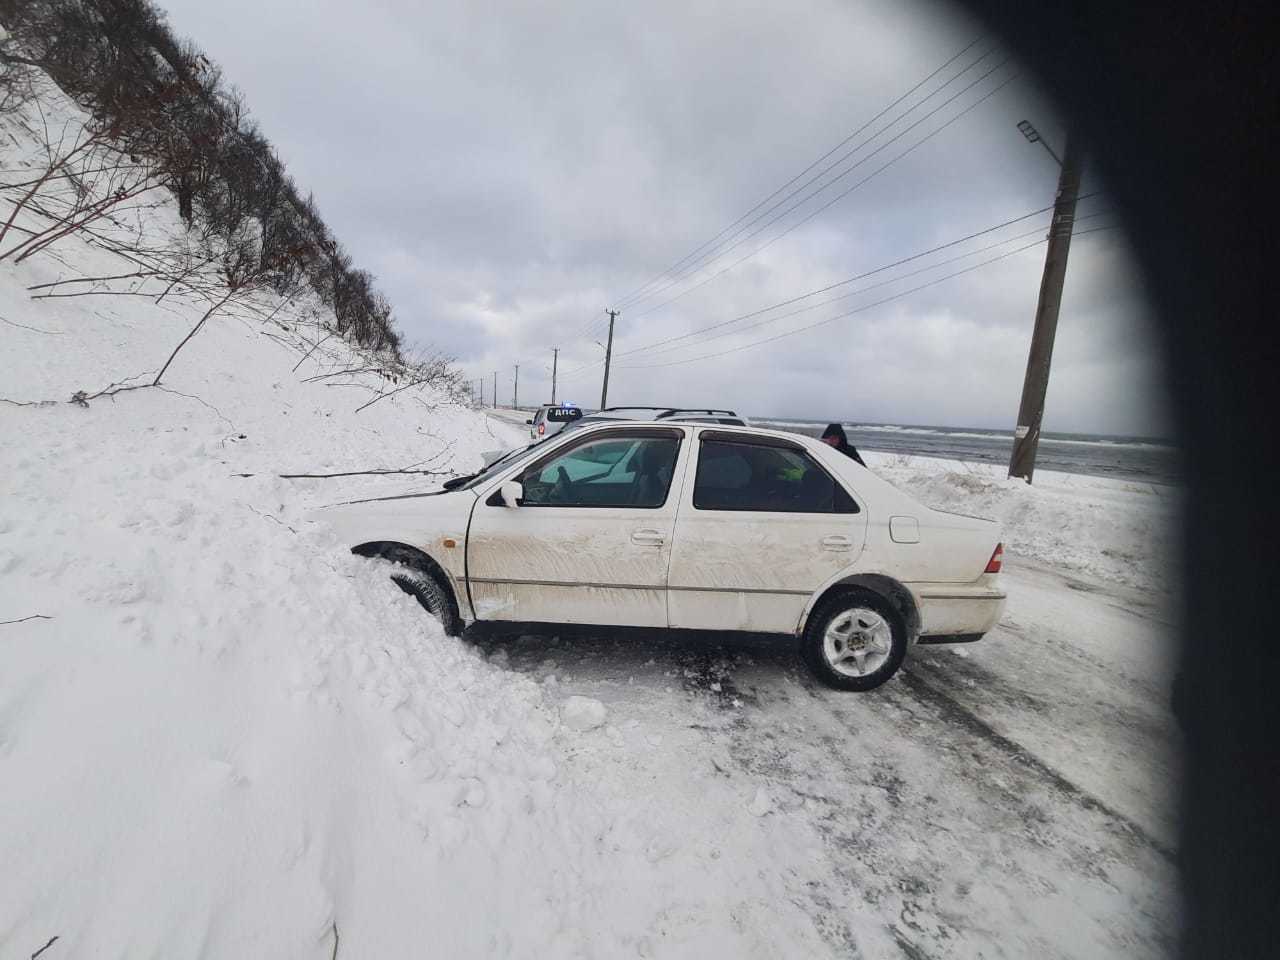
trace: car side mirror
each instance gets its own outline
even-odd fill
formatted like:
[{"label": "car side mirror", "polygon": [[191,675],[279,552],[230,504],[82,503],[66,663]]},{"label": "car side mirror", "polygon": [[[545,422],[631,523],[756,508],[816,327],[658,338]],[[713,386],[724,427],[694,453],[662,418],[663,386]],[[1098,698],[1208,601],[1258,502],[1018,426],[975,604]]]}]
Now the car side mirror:
[{"label": "car side mirror", "polygon": [[526,419],[526,425],[532,425],[533,422],[532,419]]},{"label": "car side mirror", "polygon": [[503,483],[500,488],[500,497],[504,505],[509,508],[515,508],[519,506],[520,502],[523,498],[523,487],[521,483],[517,481],[511,480]]}]

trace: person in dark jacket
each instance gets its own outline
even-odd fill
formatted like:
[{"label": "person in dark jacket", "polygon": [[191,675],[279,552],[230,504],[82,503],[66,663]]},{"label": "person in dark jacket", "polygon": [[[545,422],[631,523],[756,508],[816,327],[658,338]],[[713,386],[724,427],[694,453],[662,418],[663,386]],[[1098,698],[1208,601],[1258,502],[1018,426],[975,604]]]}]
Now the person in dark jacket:
[{"label": "person in dark jacket", "polygon": [[856,449],[848,440],[842,425],[838,423],[830,423],[824,431],[821,437],[822,441],[834,447],[841,452],[865,467],[866,465]]}]

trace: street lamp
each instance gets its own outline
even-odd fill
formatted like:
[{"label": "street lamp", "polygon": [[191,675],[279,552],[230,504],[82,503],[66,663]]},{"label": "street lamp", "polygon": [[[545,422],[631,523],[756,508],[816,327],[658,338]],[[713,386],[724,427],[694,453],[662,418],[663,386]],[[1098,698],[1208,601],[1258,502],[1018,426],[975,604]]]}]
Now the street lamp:
[{"label": "street lamp", "polygon": [[1024,119],[1016,124],[1017,128],[1030,143],[1040,143],[1045,148],[1058,164],[1061,168],[1063,162],[1048,144],[1041,136],[1034,126],[1028,121]]}]

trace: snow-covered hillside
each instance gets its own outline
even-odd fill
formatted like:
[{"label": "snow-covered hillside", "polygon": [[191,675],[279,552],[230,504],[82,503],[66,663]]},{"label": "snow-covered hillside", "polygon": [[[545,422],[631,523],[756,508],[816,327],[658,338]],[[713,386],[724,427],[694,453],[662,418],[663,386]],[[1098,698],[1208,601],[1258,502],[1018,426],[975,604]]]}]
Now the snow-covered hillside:
[{"label": "snow-covered hillside", "polygon": [[[1054,638],[1042,647],[1007,633],[964,657],[929,651],[881,696],[851,698],[812,686],[786,651],[705,653],[655,642],[653,650],[527,640],[506,646],[450,639],[370,561],[354,557],[307,515],[324,503],[438,481],[430,475],[281,477],[383,470],[467,471],[522,432],[420,387],[363,406],[397,385],[374,373],[326,376],[370,361],[326,333],[318,307],[261,299],[254,312],[215,316],[179,354],[161,386],[68,403],[73,394],[147,382],[206,308],[196,299],[106,295],[32,300],[29,288],[67,277],[124,273],[115,255],[70,236],[44,255],[0,271],[0,622],[0,955],[59,957],[746,956],[1158,956],[1170,945],[1170,814],[1162,783],[1176,769],[1161,694],[1158,622],[1099,600],[1085,648],[1052,631],[1064,613],[1039,599],[1014,606],[1016,629]],[[896,463],[892,478],[959,510],[968,504],[966,482]],[[175,208],[145,212],[147,237],[181,230]],[[5,167],[33,145],[10,123],[3,130]],[[1017,684],[999,672],[1014,654],[1024,675]],[[1041,573],[1023,596],[1060,589]],[[46,101],[47,113],[75,116],[70,105]],[[1061,773],[1031,754],[1062,757]],[[1090,556],[1078,568],[1105,575]]]}]

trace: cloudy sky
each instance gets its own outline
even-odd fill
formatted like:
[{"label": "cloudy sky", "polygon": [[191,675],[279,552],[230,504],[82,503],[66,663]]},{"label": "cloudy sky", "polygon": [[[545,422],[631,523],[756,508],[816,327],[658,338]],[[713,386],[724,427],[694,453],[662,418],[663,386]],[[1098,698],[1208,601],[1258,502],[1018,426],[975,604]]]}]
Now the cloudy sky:
[{"label": "cloudy sky", "polygon": [[[1044,256],[1043,238],[1047,212],[774,311],[756,312],[1025,215],[1052,203],[1058,169],[1048,152],[1023,140],[1014,125],[1026,117],[1060,150],[1062,127],[1026,70],[949,7],[898,0],[795,0],[770,4],[723,0],[655,0],[642,4],[294,0],[160,0],[175,30],[203,47],[243,92],[261,127],[359,263],[375,273],[410,341],[453,355],[490,398],[496,369],[500,402],[511,402],[513,365],[520,363],[520,402],[549,401],[552,348],[560,347],[559,400],[599,404],[606,306],[619,305],[610,403],[732,407],[745,414],[1011,428],[1016,412]],[[1046,429],[1133,434],[1166,433],[1146,305],[1122,229],[1101,229],[1118,223],[1101,182],[1086,168],[1077,238],[1073,244],[1046,415]],[[925,83],[762,207],[755,206],[921,83]]]}]

